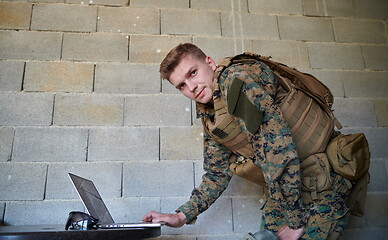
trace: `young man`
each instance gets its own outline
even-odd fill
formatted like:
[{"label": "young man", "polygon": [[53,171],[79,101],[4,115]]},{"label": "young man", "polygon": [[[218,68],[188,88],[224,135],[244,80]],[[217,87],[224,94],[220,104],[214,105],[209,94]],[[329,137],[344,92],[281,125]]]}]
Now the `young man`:
[{"label": "young man", "polygon": [[[308,193],[302,191],[301,182],[300,160],[297,153],[295,144],[292,138],[290,129],[281,112],[275,100],[278,86],[272,71],[268,66],[259,61],[253,61],[235,64],[221,70],[217,69],[217,65],[211,57],[205,55],[199,48],[192,44],[187,43],[179,45],[170,51],[160,66],[161,78],[166,79],[185,96],[197,102],[197,116],[202,118],[204,129],[204,168],[206,172],[199,187],[193,190],[190,200],[177,209],[175,214],[166,214],[155,212],[150,212],[144,216],[143,221],[165,222],[172,227],[180,227],[187,223],[192,223],[198,215],[208,209],[226,188],[232,176],[229,166],[239,157],[250,157],[263,172],[266,186],[268,191],[262,217],[262,228],[267,229],[277,234],[280,239],[337,239],[345,227],[347,210],[345,202],[346,194],[346,182],[339,176],[331,172],[332,180],[336,182],[336,188],[321,193],[321,198],[313,201],[307,197]],[[223,142],[219,140],[230,136],[220,128],[226,122],[236,125],[240,132],[228,142]]]}]

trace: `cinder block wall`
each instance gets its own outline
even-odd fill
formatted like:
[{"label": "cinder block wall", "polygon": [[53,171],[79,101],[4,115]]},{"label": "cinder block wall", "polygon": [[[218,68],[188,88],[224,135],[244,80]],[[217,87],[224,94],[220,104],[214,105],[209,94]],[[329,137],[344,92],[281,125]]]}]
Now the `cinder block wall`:
[{"label": "cinder block wall", "polygon": [[[10,225],[50,223],[64,224],[69,211],[84,209],[67,176],[71,172],[94,180],[116,221],[137,221],[149,210],[170,212],[187,200],[192,188],[200,182],[202,171],[202,146],[201,125],[194,117],[195,108],[193,103],[183,97],[167,83],[159,79],[158,64],[171,48],[182,42],[191,42],[199,46],[215,59],[247,51],[270,55],[275,59],[314,74],[330,87],[335,96],[335,113],[344,126],[343,132],[366,132],[372,152],[371,176],[366,215],[361,218],[352,218],[344,239],[384,239],[388,233],[388,53],[387,36],[388,2],[384,0],[123,0],[54,0],[8,1],[0,0],[0,220]],[[220,199],[193,225],[179,229],[163,228],[163,239],[237,239],[249,231],[256,232],[260,223],[261,189],[237,177]]]}]

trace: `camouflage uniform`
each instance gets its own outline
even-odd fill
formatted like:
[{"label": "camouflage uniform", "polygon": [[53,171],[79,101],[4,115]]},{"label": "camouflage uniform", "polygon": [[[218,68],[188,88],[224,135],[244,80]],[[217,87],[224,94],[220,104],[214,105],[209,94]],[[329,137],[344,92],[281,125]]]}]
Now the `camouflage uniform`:
[{"label": "camouflage uniform", "polygon": [[[224,98],[225,100],[232,82],[238,80],[243,81],[242,90],[259,111],[263,112],[263,121],[259,130],[254,134],[249,133],[242,119],[236,118],[241,130],[249,136],[255,151],[255,164],[261,168],[266,181],[268,190],[267,199],[263,213],[262,228],[268,229],[276,233],[283,224],[297,230],[308,223],[313,227],[306,229],[305,239],[317,239],[317,236],[327,234],[328,230],[314,224],[310,221],[316,220],[321,224],[325,220],[330,221],[344,217],[347,211],[345,203],[345,194],[338,194],[337,188],[321,194],[322,198],[319,202],[309,201],[306,196],[303,204],[302,194],[309,194],[301,191],[301,184],[300,161],[297,154],[296,147],[292,139],[290,130],[279,108],[274,101],[276,95],[277,83],[270,68],[261,62],[235,64],[225,69],[218,78],[216,90],[213,95],[213,99]],[[201,213],[207,209],[221,194],[225,190],[232,175],[229,169],[233,153],[221,144],[215,141],[205,131],[204,136],[204,168],[206,172],[199,187],[193,190],[190,200],[176,210],[186,214],[187,223],[192,222]],[[197,103],[197,117],[214,118],[214,111],[213,106]],[[346,186],[342,178],[333,173],[333,177],[341,184],[337,185],[341,187]],[[332,228],[339,233],[347,222],[339,221],[340,227]],[[312,216],[319,216],[318,220]]]}]

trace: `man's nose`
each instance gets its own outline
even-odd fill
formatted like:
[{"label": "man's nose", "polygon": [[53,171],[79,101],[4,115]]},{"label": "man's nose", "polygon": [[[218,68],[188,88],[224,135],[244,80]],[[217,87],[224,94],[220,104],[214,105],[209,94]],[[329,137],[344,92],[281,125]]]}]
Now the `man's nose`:
[{"label": "man's nose", "polygon": [[196,85],[193,81],[187,80],[186,80],[186,85],[188,88],[190,92],[194,91],[195,87],[196,89]]}]

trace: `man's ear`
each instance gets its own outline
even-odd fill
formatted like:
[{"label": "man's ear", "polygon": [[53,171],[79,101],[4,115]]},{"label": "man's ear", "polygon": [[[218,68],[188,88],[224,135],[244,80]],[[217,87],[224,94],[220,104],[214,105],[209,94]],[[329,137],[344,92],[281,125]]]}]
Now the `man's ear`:
[{"label": "man's ear", "polygon": [[217,67],[217,65],[213,59],[211,57],[207,56],[206,59],[206,61],[209,65],[213,71],[215,71]]}]

